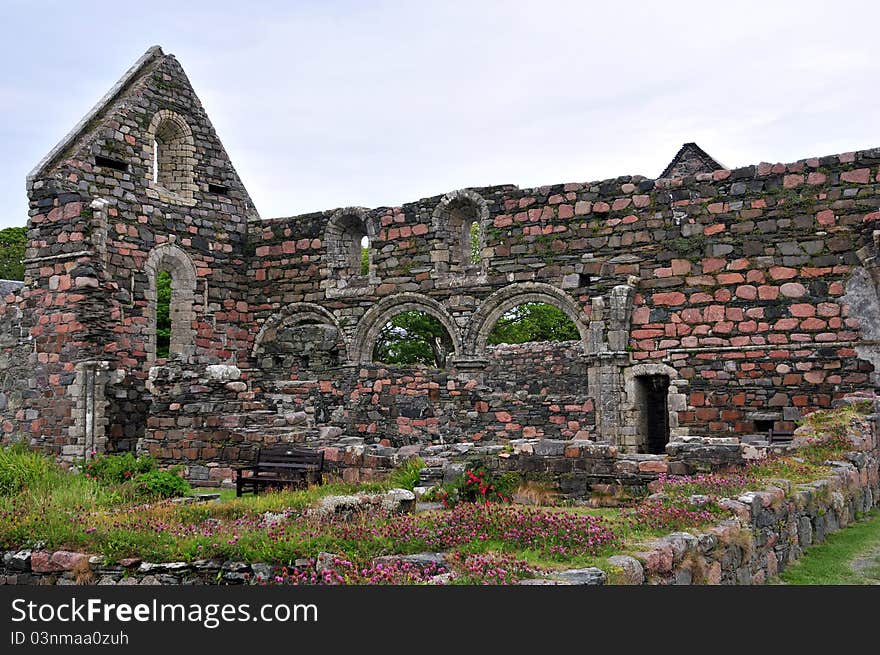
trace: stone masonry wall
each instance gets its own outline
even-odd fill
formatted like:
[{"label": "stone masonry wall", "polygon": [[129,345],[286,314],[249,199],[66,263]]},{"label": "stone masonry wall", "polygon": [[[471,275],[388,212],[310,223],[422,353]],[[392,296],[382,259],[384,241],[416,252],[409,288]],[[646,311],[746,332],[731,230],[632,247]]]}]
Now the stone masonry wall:
[{"label": "stone masonry wall", "polygon": [[[215,379],[216,365],[200,375],[176,364],[153,368],[150,383],[153,400],[148,421],[149,437],[142,441],[142,448],[164,462],[194,463],[251,459],[259,445],[279,440],[296,441],[316,445],[330,445],[347,436],[393,451],[404,446],[530,438],[583,439],[593,436],[594,410],[587,393],[586,373],[574,343],[547,343],[491,348],[483,382],[446,371],[417,368],[367,365],[329,370],[326,379],[273,381],[264,389],[258,372],[226,367],[234,381]],[[213,475],[228,469],[220,466]]]},{"label": "stone masonry wall", "polygon": [[[879,315],[876,223],[880,215],[880,149],[724,171],[702,152],[703,168],[678,167],[679,177],[653,180],[638,175],[525,189],[509,185],[463,189],[393,207],[340,209],[261,221],[178,61],[153,47],[28,178],[30,209],[25,287],[1,311],[21,323],[31,346],[27,371],[8,358],[3,368],[21,401],[0,410],[5,439],[24,439],[74,460],[90,443],[107,450],[151,449],[204,466],[229,466],[226,457],[241,450],[208,446],[216,427],[192,422],[169,442],[166,436],[193,394],[208,393],[214,415],[236,415],[250,444],[279,439],[323,442],[344,435],[394,447],[437,440],[500,441],[522,437],[591,438],[635,454],[645,450],[646,438],[640,431],[639,376],[667,377],[669,434],[723,437],[791,427],[804,407],[826,407],[847,393],[873,387],[874,362],[880,362],[874,319]],[[370,361],[381,328],[400,311],[423,310],[444,325],[452,345],[444,370],[388,367]],[[523,302],[546,302],[559,308],[573,321],[581,338],[574,344],[503,351],[486,346],[497,318]],[[150,369],[156,364],[155,279],[162,270],[172,273],[172,368],[182,364],[193,384],[148,388]],[[237,367],[252,399],[199,390],[211,364]],[[362,272],[356,247],[364,235],[370,239],[370,263]],[[305,423],[283,435],[288,416],[305,414]],[[478,228],[475,260],[469,243],[471,226]]]},{"label": "stone masonry wall", "polygon": [[869,424],[851,427],[849,434],[854,443],[854,449],[843,462],[833,462],[831,475],[811,484],[794,486],[783,481],[762,491],[750,492],[726,502],[737,518],[725,521],[704,533],[676,533],[647,544],[645,550],[637,554],[638,563],[627,557],[616,559],[625,581],[632,583],[663,584],[762,584],[771,580],[813,544],[823,543],[827,535],[846,527],[880,503],[880,477],[878,473],[878,439],[875,416]]},{"label": "stone masonry wall", "polygon": [[[25,285],[19,305],[27,320],[36,360],[28,378],[32,380],[25,418],[9,411],[3,416],[12,426],[8,438],[22,438],[72,457],[82,452],[63,452],[84,428],[76,410],[82,391],[74,387],[76,364],[95,360],[111,371],[121,371],[119,382],[101,391],[108,449],[130,449],[145,434],[150,398],[144,386],[154,354],[155,273],[168,269],[178,285],[191,272],[191,288],[179,290],[190,298],[180,322],[193,336],[184,359],[204,363],[233,361],[247,338],[247,308],[241,271],[245,255],[246,221],[257,214],[176,59],[153,47],[102,101],[101,106],[37,167],[27,180],[30,203]],[[153,139],[160,141],[166,168],[188,175],[188,181],[174,182],[160,171],[158,184],[152,178]],[[29,412],[36,412],[40,419],[28,420]],[[172,191],[161,184],[176,185]]]},{"label": "stone masonry wall", "polygon": [[[264,304],[255,307],[256,320],[271,324],[281,312],[289,324],[298,311],[315,316],[314,306],[324,311],[324,321],[338,330],[351,366],[368,361],[377,327],[398,311],[420,309],[441,318],[456,346],[449,372],[482,385],[503,370],[486,363],[485,337],[500,312],[522,301],[544,301],[569,311],[582,333],[580,366],[587,370],[603,440],[638,450],[631,375],[661,372],[672,377],[672,428],[677,434],[739,435],[757,432],[759,421],[780,430],[791,429],[804,407],[824,407],[848,392],[872,386],[874,342],[863,338],[859,316],[869,316],[878,305],[875,290],[862,282],[874,265],[873,223],[878,217],[877,181],[880,153],[872,150],[774,165],[766,164],[666,180],[624,177],[602,182],[524,189],[507,186],[468,190],[465,200],[474,206],[474,216],[486,215],[482,269],[449,280],[433,265],[439,249],[432,222],[455,194],[379,210],[343,210],[251,224],[255,255],[249,273]],[[324,227],[346,212],[360,216],[371,237],[371,278],[340,292],[325,265]],[[615,289],[631,288],[631,305],[616,303]],[[516,385],[522,366],[505,366],[509,386]],[[395,441],[394,427],[384,428],[382,437]],[[296,380],[295,367],[280,374]],[[541,430],[546,421],[528,426]],[[624,328],[623,341],[614,333]]]}]

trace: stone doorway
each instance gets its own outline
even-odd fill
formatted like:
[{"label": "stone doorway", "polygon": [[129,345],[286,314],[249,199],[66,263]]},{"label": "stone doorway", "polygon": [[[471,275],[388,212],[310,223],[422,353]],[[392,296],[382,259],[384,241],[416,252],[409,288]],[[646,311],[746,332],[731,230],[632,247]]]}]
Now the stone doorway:
[{"label": "stone doorway", "polygon": [[668,407],[668,393],[671,379],[666,375],[645,375],[636,377],[636,404],[639,418],[638,425],[639,443],[641,452],[652,454],[663,454],[670,437],[670,431]]}]

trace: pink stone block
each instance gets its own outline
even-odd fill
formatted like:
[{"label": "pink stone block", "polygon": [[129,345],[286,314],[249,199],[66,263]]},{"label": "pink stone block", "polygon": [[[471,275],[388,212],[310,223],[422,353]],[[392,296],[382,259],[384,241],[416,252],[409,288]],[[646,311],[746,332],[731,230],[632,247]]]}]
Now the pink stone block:
[{"label": "pink stone block", "polygon": [[800,318],[806,318],[815,316],[816,309],[812,304],[804,303],[798,303],[790,306],[789,310],[792,316]]},{"label": "pink stone block", "polygon": [[806,288],[800,283],[789,282],[781,285],[780,288],[780,292],[783,296],[791,298],[800,298],[806,295]]},{"label": "pink stone block", "polygon": [[870,169],[866,168],[863,168],[841,173],[841,179],[843,182],[864,184],[870,182]]},{"label": "pink stone block", "polygon": [[788,189],[790,188],[794,188],[801,185],[803,182],[803,175],[793,175],[785,175],[783,179],[783,187]]}]

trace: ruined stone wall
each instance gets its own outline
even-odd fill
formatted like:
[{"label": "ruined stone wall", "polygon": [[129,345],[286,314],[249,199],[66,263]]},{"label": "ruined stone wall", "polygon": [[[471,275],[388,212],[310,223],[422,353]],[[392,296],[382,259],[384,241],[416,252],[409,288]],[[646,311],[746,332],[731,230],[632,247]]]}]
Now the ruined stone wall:
[{"label": "ruined stone wall", "polygon": [[[84,389],[76,385],[75,367],[89,361],[114,374],[111,386],[98,383],[99,429],[107,449],[132,449],[145,432],[150,399],[144,383],[155,358],[155,282],[160,270],[172,273],[172,313],[177,328],[172,333],[172,352],[185,360],[202,364],[234,361],[247,338],[248,317],[242,276],[245,254],[246,221],[256,213],[178,62],[155,47],[121,80],[79,130],[75,131],[38,166],[28,179],[30,206],[23,312],[34,316],[30,333],[36,354],[35,389],[28,406],[40,414],[39,422],[19,422],[12,431],[61,452],[84,428]],[[154,139],[160,154],[160,168],[154,181]]]},{"label": "ruined stone wall", "polygon": [[[171,409],[202,406],[198,394],[206,393],[213,416],[236,415],[240,423],[219,441],[258,443],[278,438],[324,443],[343,434],[397,446],[442,440],[487,441],[524,437],[591,438],[634,452],[645,450],[639,395],[641,377],[662,376],[667,382],[670,435],[725,436],[792,427],[804,407],[821,408],[850,391],[871,387],[874,362],[880,361],[873,322],[880,313],[875,222],[880,216],[880,150],[724,170],[700,150],[697,159],[677,157],[685,177],[653,180],[638,176],[524,189],[509,185],[460,190],[394,207],[343,209],[261,221],[176,59],[152,47],[85,119],[31,174],[26,285],[6,313],[23,326],[32,364],[21,372],[16,362],[0,368],[24,400],[3,414],[6,438],[25,438],[72,457],[91,444],[111,450],[138,447],[203,464],[223,461],[235,445],[208,445],[217,426],[197,423],[195,411]],[[434,316],[448,331],[451,345],[444,370],[387,367],[372,362],[373,347],[383,326],[400,311],[419,310]],[[560,308],[574,323],[581,338],[575,343],[505,350],[486,346],[497,318],[523,302],[545,302]],[[186,384],[146,384],[156,357],[156,278],[163,270],[172,273],[172,370],[154,374],[157,381],[183,376]],[[214,389],[206,365],[237,366],[247,390]],[[362,270],[358,247],[363,237],[370,239],[370,260]],[[297,430],[282,434],[295,414]]]},{"label": "ruined stone wall", "polygon": [[148,437],[142,441],[143,448],[164,462],[238,461],[252,458],[259,445],[285,439],[323,446],[352,436],[394,450],[416,444],[491,441],[525,438],[583,439],[594,436],[595,412],[587,393],[586,371],[575,343],[567,342],[491,347],[484,376],[480,379],[447,371],[417,367],[370,365],[330,369],[314,380],[266,380],[261,371],[232,369],[234,378],[217,380],[209,371],[202,375],[174,364],[155,368],[149,384],[153,399],[148,424]]},{"label": "ruined stone wall", "polygon": [[[32,317],[22,311],[22,299],[18,293],[21,289],[8,289],[0,302],[0,377],[0,416],[2,420],[0,427],[4,440],[15,439],[19,426],[27,422],[40,421],[39,411],[29,407],[37,392],[34,373],[37,365],[36,356],[31,340],[30,331],[33,326],[28,322]],[[38,428],[38,424],[31,427]]]},{"label": "ruined stone wall", "polygon": [[[664,373],[671,378],[669,401],[673,433],[718,435],[755,433],[759,421],[778,430],[791,429],[804,407],[821,408],[848,392],[871,386],[873,342],[863,340],[858,316],[852,313],[847,285],[856,286],[859,314],[866,317],[879,304],[862,266],[873,267],[872,223],[878,215],[876,150],[775,165],[764,164],[670,180],[623,177],[603,182],[523,189],[508,186],[474,189],[391,208],[342,210],[250,224],[255,255],[250,264],[255,316],[263,328],[255,340],[256,361],[271,341],[272,325],[296,326],[298,313],[333,330],[351,366],[369,361],[377,330],[397,312],[416,308],[436,316],[448,328],[455,347],[447,374],[491,387],[493,376],[505,389],[515,386],[520,367],[509,361],[500,368],[486,367],[486,337],[500,313],[524,301],[548,302],[568,311],[582,332],[581,359],[564,367],[587,370],[601,438],[636,450],[634,377]],[[484,227],[481,263],[450,277],[444,270],[449,235],[436,227],[457,203]],[[342,217],[358,217],[371,240],[370,274],[342,276],[333,265],[333,225]],[[302,374],[294,367],[272,372],[283,378],[321,378],[321,373]],[[541,376],[523,377],[523,389],[540,378],[556,385],[558,378],[544,369]],[[394,441],[394,426],[383,425],[382,435]],[[535,417],[530,427],[544,428],[546,416]]]},{"label": "ruined stone wall", "polygon": [[826,477],[805,485],[794,485],[784,480],[775,481],[779,484],[723,501],[737,515],[704,532],[679,532],[647,543],[642,551],[635,554],[639,561],[632,568],[628,556],[617,560],[617,565],[623,564],[623,582],[633,584],[763,584],[771,581],[810,546],[824,542],[827,535],[846,527],[875,508],[880,500],[880,478],[878,474],[878,444],[875,415],[868,425],[852,425],[847,435],[854,441],[854,451],[847,454],[846,461],[832,463],[831,471]]}]

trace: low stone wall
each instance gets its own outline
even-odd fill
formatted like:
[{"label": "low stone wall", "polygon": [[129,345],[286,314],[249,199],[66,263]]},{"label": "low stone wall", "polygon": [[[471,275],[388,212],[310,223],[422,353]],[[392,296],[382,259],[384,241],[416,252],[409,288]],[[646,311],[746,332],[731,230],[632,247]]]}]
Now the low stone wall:
[{"label": "low stone wall", "polygon": [[783,479],[761,491],[747,492],[737,498],[723,501],[724,505],[733,511],[735,518],[723,521],[705,532],[684,532],[674,533],[651,542],[636,557],[622,556],[611,558],[612,570],[608,572],[613,580],[627,584],[762,584],[774,577],[812,545],[822,543],[828,534],[838,531],[880,504],[880,477],[878,471],[878,439],[875,417],[867,426],[853,426],[850,435],[855,449],[846,455],[846,461],[831,462],[833,472],[825,478],[808,484],[794,485]]},{"label": "low stone wall", "polygon": [[[538,482],[559,493],[563,498],[582,499],[594,492],[607,493],[609,487],[645,487],[661,475],[688,475],[700,472],[729,470],[743,467],[753,461],[764,459],[773,452],[790,446],[764,443],[743,443],[737,438],[682,437],[668,445],[666,454],[635,454],[622,452],[617,446],[596,443],[590,440],[525,439],[512,440],[506,446],[461,444],[420,449],[414,447],[405,454],[412,456],[417,453],[424,458],[427,467],[421,475],[426,486],[451,481],[467,467],[481,467],[496,473],[516,473],[526,481]],[[403,461],[399,456],[391,455],[389,461]]]},{"label": "low stone wall", "polygon": [[[880,474],[878,470],[879,446],[875,414],[870,421],[854,421],[848,434],[854,446],[843,461],[831,462],[832,471],[826,478],[798,486],[781,479],[762,490],[747,492],[734,499],[720,501],[735,516],[703,532],[677,532],[647,543],[641,553],[609,556],[607,570],[592,568],[569,572],[577,576],[523,581],[527,584],[604,584],[606,579],[618,584],[765,584],[812,545],[823,542],[827,535],[841,529],[880,504]],[[279,573],[280,567],[262,563],[209,560],[191,562],[151,563],[132,558],[108,565],[103,558],[82,553],[38,549],[5,552],[0,563],[0,584],[74,585],[243,584],[270,580]],[[500,462],[518,461],[517,469],[524,470],[543,456],[547,467],[553,468],[558,461],[604,461],[612,466],[632,460],[632,456],[617,458],[609,446],[585,445],[576,453],[571,443],[559,454],[540,455],[544,446],[540,441],[532,452],[512,457],[495,457]],[[660,471],[636,470],[629,475],[646,480]],[[455,469],[440,467],[441,474]],[[658,458],[641,461],[663,463]]]}]

